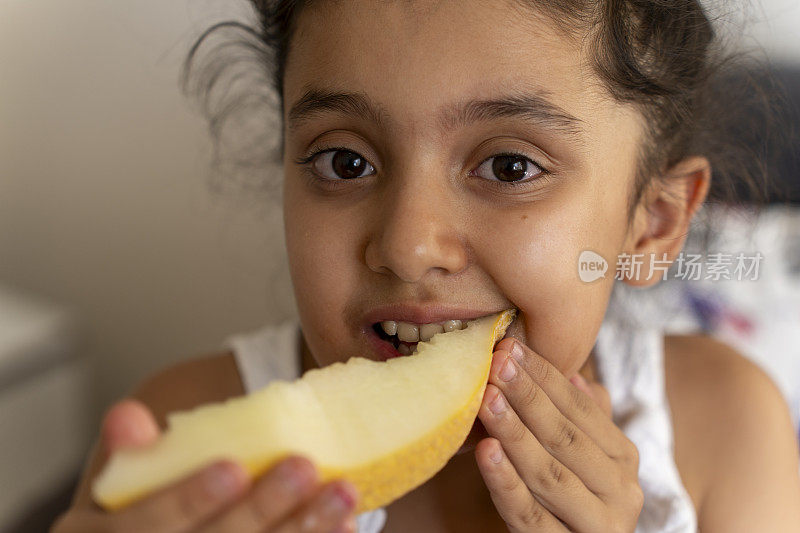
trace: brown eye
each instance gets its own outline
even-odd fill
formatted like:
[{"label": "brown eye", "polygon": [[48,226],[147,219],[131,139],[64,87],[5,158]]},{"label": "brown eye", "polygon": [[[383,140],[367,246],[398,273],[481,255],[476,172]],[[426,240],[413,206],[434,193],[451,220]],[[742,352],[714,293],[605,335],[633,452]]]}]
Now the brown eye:
[{"label": "brown eye", "polygon": [[502,154],[490,158],[486,160],[480,165],[476,171],[478,175],[491,175],[487,179],[509,183],[513,183],[533,180],[544,172],[540,166],[525,156],[513,154]]},{"label": "brown eye", "polygon": [[527,167],[527,161],[519,157],[503,156],[493,157],[492,169],[495,176],[504,181],[517,181],[525,178]]},{"label": "brown eye", "polygon": [[370,163],[362,156],[358,153],[347,150],[329,150],[320,154],[315,160],[313,165],[316,170],[325,177],[332,180],[343,179],[351,179],[364,176],[366,170],[366,175],[373,173],[374,169]]}]

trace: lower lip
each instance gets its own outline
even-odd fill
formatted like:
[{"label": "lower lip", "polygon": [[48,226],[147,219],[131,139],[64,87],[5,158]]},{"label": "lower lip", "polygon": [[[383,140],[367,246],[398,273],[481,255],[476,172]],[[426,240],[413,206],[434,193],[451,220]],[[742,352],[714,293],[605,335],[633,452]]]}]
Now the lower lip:
[{"label": "lower lip", "polygon": [[397,351],[391,343],[382,339],[371,327],[367,334],[370,344],[380,360],[384,361],[398,357],[403,357],[404,355]]}]

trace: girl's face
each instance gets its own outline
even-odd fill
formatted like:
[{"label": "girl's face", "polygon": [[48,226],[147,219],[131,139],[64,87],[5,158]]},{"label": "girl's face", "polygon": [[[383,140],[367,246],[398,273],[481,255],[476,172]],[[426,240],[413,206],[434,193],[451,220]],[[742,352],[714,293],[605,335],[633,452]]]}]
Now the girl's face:
[{"label": "girl's face", "polygon": [[[614,258],[631,245],[627,215],[641,129],[639,114],[608,96],[591,70],[589,50],[557,31],[552,21],[511,0],[475,0],[380,2],[366,1],[340,2],[316,1],[299,16],[285,71],[285,150],[284,215],[291,274],[305,340],[320,366],[358,356],[381,359],[369,338],[375,320],[395,317],[372,313],[378,307],[399,303],[425,310],[440,306],[451,308],[439,318],[477,317],[517,307],[519,316],[507,333],[520,339],[570,377],[585,363],[595,340],[613,286]],[[578,256],[589,249],[610,260],[606,278],[590,283],[579,280]],[[296,162],[323,150],[306,165]]]}]

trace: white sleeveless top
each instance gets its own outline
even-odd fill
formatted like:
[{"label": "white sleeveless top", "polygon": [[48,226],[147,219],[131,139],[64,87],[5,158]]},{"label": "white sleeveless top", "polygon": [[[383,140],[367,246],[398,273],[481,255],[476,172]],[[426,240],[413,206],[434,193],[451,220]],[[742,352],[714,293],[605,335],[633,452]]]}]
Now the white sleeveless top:
[{"label": "white sleeveless top", "polygon": [[[663,316],[664,308],[657,305],[639,304],[640,297],[624,285],[617,283],[594,349],[600,381],[610,394],[614,422],[638,448],[640,458],[639,481],[644,494],[644,503],[635,533],[693,533],[697,531],[697,520],[693,504],[681,481],[674,459],[671,420],[665,389],[663,341],[663,330],[654,316]],[[245,389],[249,392],[262,387],[273,379],[295,380],[301,373],[300,360],[299,323],[290,320],[277,325],[269,325],[255,331],[232,336],[225,340],[224,347],[233,351]],[[358,533],[379,533],[386,522],[386,510],[382,508],[358,515]]]}]

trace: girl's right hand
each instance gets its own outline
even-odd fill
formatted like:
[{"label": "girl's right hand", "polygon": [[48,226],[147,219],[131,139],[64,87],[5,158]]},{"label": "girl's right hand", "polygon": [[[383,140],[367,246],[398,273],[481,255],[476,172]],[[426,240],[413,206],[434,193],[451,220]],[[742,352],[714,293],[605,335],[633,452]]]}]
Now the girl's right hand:
[{"label": "girl's right hand", "polygon": [[[94,503],[76,503],[54,525],[50,533],[129,532],[133,533],[222,532],[326,533],[335,532],[355,533],[354,509],[358,498],[354,485],[341,479],[320,485],[314,465],[306,459],[298,456],[285,459],[251,483],[247,474],[238,463],[225,460],[217,462],[117,512],[106,512]],[[159,436],[159,428],[151,412],[140,401],[124,400],[114,405],[105,415],[100,442],[101,463],[105,463],[113,451],[124,446],[142,446],[152,442]]]}]

